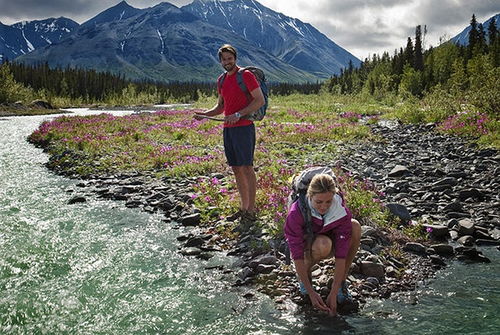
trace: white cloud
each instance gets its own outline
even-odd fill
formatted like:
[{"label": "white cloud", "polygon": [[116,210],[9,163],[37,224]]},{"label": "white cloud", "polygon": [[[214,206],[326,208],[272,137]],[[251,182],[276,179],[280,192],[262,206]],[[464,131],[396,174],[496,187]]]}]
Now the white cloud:
[{"label": "white cloud", "polygon": [[[325,0],[259,0],[261,4],[283,14],[311,24],[335,42],[361,59],[375,53],[380,54],[385,51],[392,53],[397,48],[404,46],[408,36],[413,37],[416,25],[428,25],[427,46],[432,45],[436,46],[440,37],[444,35],[451,37],[457,34],[468,25],[472,14],[476,14],[479,23],[500,12],[500,3],[496,0]],[[110,7],[115,5],[122,0],[0,0],[0,21],[7,25],[22,20],[30,20],[64,16],[81,23]],[[158,0],[127,0],[130,5],[139,8],[151,7],[162,1]],[[192,2],[192,0],[171,0],[170,3],[180,7]]]}]

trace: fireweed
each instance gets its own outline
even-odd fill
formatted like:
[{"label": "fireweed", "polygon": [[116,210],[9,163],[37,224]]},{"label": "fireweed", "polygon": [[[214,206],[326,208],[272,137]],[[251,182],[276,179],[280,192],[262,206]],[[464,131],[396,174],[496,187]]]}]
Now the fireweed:
[{"label": "fireweed", "polygon": [[457,135],[467,135],[477,137],[475,136],[485,135],[489,133],[487,126],[488,122],[490,121],[488,115],[480,112],[467,110],[468,111],[461,112],[448,118],[439,125],[439,129],[445,132]]},{"label": "fireweed", "polygon": [[[204,222],[215,221],[239,208],[239,199],[237,189],[232,176],[228,178],[207,177],[216,172],[230,175],[230,171],[225,162],[222,145],[222,124],[207,120],[198,121],[192,118],[193,111],[184,110],[136,114],[120,117],[107,114],[73,117],[64,116],[43,124],[28,138],[31,142],[45,146],[53,156],[52,163],[81,174],[124,172],[129,171],[156,171],[158,175],[183,176],[203,176],[194,185],[194,203],[202,210]],[[333,153],[336,141],[370,138],[369,128],[358,123],[359,115],[354,113],[341,116],[332,112],[326,113],[289,110],[285,112],[272,112],[257,126],[256,166],[258,178],[256,205],[259,211],[263,228],[274,235],[281,235],[287,209],[287,199],[291,177],[302,169],[316,152],[319,145],[329,150],[317,153],[318,157]],[[356,218],[378,223],[384,220],[386,216],[377,194],[372,185],[358,181],[337,169],[337,174],[349,206]]]}]

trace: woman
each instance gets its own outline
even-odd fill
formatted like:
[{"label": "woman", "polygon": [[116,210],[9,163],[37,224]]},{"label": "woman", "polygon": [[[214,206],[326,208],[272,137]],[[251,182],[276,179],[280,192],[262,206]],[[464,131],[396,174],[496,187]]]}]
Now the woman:
[{"label": "woman", "polygon": [[[338,299],[339,304],[350,298],[346,283],[348,271],[357,252],[360,244],[361,231],[360,224],[354,219],[337,187],[335,180],[330,175],[324,174],[315,175],[309,185],[307,191],[306,201],[311,211],[314,238],[309,253],[306,249],[305,222],[297,201],[293,203],[289,210],[285,225],[285,234],[300,282],[300,289],[303,294],[308,294],[313,306],[327,312],[331,315],[336,315]],[[335,254],[335,270],[334,279],[330,293],[325,303],[318,293],[314,291],[310,276],[312,266],[322,260]]]}]

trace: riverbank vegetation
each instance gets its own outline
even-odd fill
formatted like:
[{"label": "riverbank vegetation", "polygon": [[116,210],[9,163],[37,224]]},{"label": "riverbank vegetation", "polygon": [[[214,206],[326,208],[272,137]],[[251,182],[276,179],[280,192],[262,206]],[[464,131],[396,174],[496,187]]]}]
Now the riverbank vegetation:
[{"label": "riverbank vegetation", "polygon": [[[414,45],[410,37],[406,46],[391,57],[386,53],[364,61],[360,68],[351,67],[322,84],[298,85],[281,84],[271,88],[271,102],[267,117],[258,124],[256,155],[258,182],[257,206],[268,230],[275,235],[281,235],[285,212],[286,198],[289,192],[290,178],[304,167],[335,162],[343,143],[351,141],[375,141],[380,140],[370,132],[369,123],[385,118],[411,123],[435,123],[437,131],[471,138],[480,145],[500,148],[499,130],[500,80],[498,53],[499,37],[494,28],[489,28],[489,41],[473,33],[467,47],[446,43],[423,52],[421,28],[417,27]],[[192,197],[195,204],[201,211],[205,222],[232,212],[238,207],[236,186],[231,178],[220,178],[230,173],[224,159],[221,135],[222,124],[211,120],[198,121],[192,118],[193,110],[170,110],[151,113],[137,113],[122,117],[105,114],[94,116],[63,116],[42,124],[29,138],[31,142],[46,148],[51,155],[48,165],[59,172],[80,177],[131,172],[154,172],[159,177],[198,177]],[[8,84],[1,97],[13,100],[16,92],[29,95],[35,92],[45,92],[54,104],[66,102],[134,104],[177,102],[194,102],[194,108],[208,108],[216,103],[215,85],[193,83],[161,85],[153,83],[131,83],[111,75],[79,70],[52,70],[43,65],[28,71],[20,65],[4,64],[1,72]],[[337,167],[336,172],[341,180],[349,206],[359,220],[383,226],[394,226],[381,203],[382,195],[370,184],[349,174]],[[38,84],[28,88],[18,74],[24,71],[24,77],[31,71]],[[43,73],[57,78],[63,87],[44,84]],[[426,238],[419,225],[406,234],[418,238]],[[100,81],[99,92],[90,89]],[[76,89],[77,82],[84,86]]]}]

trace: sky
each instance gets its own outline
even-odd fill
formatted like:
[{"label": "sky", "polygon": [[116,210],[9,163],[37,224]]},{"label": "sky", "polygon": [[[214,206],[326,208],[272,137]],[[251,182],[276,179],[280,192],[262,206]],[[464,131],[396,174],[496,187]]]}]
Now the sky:
[{"label": "sky", "polygon": [[[305,23],[309,23],[336,43],[362,60],[376,53],[380,55],[386,50],[392,55],[395,49],[405,46],[408,36],[413,38],[416,25],[428,26],[423,47],[435,46],[461,32],[470,22],[473,13],[479,22],[483,22],[500,12],[500,0],[494,0],[257,0],[263,5],[282,14],[299,19]],[[64,16],[81,24],[104,10],[117,4],[120,0],[0,0],[0,22],[9,25],[24,20],[33,20]],[[163,1],[160,0],[126,0],[129,5],[138,8],[151,7]],[[169,2],[179,7],[191,3],[193,0],[170,0]]]}]

